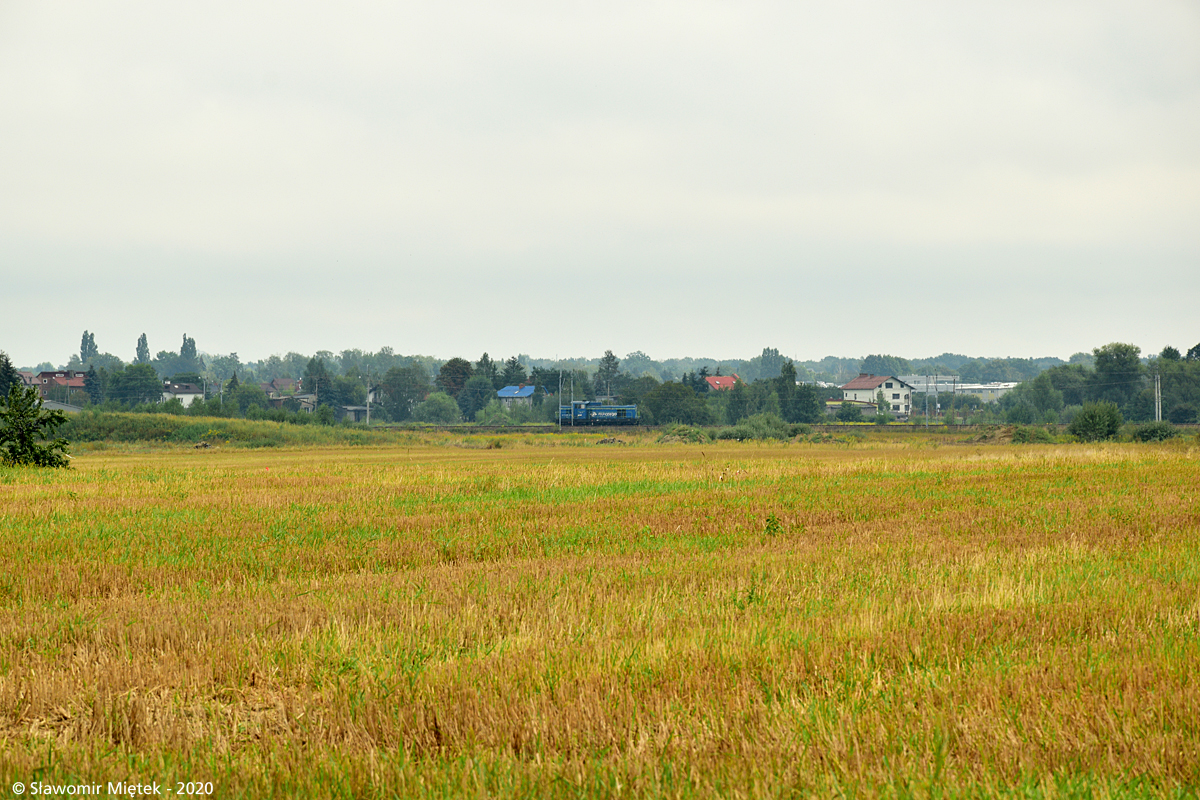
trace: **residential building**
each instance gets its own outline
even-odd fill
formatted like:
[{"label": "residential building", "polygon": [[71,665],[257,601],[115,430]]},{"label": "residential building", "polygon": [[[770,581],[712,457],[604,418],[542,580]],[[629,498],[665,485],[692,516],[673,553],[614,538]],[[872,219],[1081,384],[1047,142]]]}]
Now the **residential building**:
[{"label": "residential building", "polygon": [[174,399],[179,399],[182,404],[185,408],[190,406],[197,398],[203,398],[203,390],[194,384],[188,383],[177,383],[166,381],[163,385],[163,389],[162,402],[168,402]]},{"label": "residential building", "polygon": [[298,380],[289,378],[276,378],[271,381],[259,384],[268,397],[277,397],[297,394],[301,389]]},{"label": "residential building", "polygon": [[879,392],[883,392],[884,398],[890,407],[891,413],[898,416],[909,416],[911,409],[913,387],[896,376],[877,376],[864,373],[841,387],[844,401],[868,403],[876,403]]},{"label": "residential building", "polygon": [[528,406],[532,405],[533,397],[535,393],[535,386],[532,384],[521,384],[504,387],[496,392],[496,397],[507,407],[511,407],[515,405],[523,405]]},{"label": "residential building", "polygon": [[74,395],[85,391],[85,382],[86,372],[71,370],[62,370],[58,371],[44,371],[37,374],[34,378],[34,385],[39,391],[44,399],[50,398],[52,393],[55,399],[69,403]]},{"label": "residential building", "polygon": [[709,386],[711,391],[723,391],[732,390],[736,384],[742,380],[735,374],[731,376],[707,376],[705,379]]}]

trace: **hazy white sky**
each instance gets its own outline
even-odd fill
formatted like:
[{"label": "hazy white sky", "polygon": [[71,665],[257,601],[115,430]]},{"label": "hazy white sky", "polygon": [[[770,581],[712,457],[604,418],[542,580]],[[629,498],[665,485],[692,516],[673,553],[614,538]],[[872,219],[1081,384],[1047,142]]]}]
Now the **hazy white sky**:
[{"label": "hazy white sky", "polygon": [[1196,2],[754,2],[260,3],[33,3],[0,1],[0,346],[19,364],[66,360],[88,328],[100,348],[129,360],[143,331],[153,351],[177,348],[185,331],[208,353],[237,351],[244,361],[293,350],[393,347],[401,353],[548,357],[642,350],[653,356],[751,357],[768,345],[802,359],[883,352],[915,358],[949,351],[996,356],[1068,355],[1112,341],[1186,348],[1200,341],[1200,8]]}]

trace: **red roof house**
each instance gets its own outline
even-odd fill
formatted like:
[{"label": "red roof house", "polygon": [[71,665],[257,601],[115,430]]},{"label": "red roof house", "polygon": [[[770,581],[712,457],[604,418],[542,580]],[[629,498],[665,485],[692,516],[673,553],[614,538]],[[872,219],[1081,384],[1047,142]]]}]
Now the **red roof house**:
[{"label": "red roof house", "polygon": [[740,378],[736,374],[731,376],[710,376],[706,377],[706,381],[712,391],[732,390],[736,383],[740,382]]}]

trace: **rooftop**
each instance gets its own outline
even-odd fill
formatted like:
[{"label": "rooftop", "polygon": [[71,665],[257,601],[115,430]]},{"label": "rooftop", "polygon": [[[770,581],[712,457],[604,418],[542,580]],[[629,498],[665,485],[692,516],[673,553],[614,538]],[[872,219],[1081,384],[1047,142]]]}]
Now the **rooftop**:
[{"label": "rooftop", "polygon": [[709,376],[705,379],[711,389],[719,391],[732,389],[740,379],[736,374],[731,376]]},{"label": "rooftop", "polygon": [[496,392],[497,397],[502,399],[519,398],[528,398],[533,396],[535,389],[534,384],[521,384],[504,387]]}]

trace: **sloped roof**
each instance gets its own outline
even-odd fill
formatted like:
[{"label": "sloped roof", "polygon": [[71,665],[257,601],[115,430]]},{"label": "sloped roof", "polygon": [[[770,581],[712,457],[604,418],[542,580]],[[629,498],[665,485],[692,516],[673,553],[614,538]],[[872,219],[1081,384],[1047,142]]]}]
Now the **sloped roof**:
[{"label": "sloped roof", "polygon": [[164,385],[164,392],[175,394],[202,394],[201,388],[191,383],[168,383]]},{"label": "sloped roof", "polygon": [[517,385],[507,386],[497,391],[496,396],[501,399],[522,398],[528,398],[533,396],[535,389],[534,385],[530,384]]},{"label": "sloped roof", "polygon": [[888,381],[893,381],[901,384],[907,387],[911,388],[907,383],[895,376],[885,376],[861,375],[839,388],[845,390],[869,390],[878,388]]},{"label": "sloped roof", "polygon": [[712,390],[731,390],[740,379],[736,374],[731,376],[710,376],[706,377],[706,381]]}]

